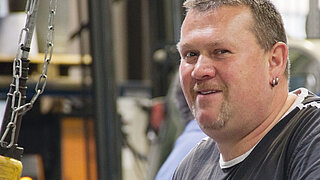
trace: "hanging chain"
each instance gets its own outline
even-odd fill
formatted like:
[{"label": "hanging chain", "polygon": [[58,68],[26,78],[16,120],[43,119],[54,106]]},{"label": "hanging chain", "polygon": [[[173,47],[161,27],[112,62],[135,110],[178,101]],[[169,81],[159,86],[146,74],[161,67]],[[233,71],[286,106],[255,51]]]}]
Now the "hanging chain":
[{"label": "hanging chain", "polygon": [[[25,47],[25,43],[27,40],[27,34],[29,30],[26,26],[21,30],[18,43],[19,46],[13,64],[13,76],[15,79],[15,87],[14,91],[12,95],[12,104],[11,106],[12,110],[10,122],[8,123],[5,131],[0,141],[0,145],[3,147],[8,148],[12,147],[15,139],[16,129],[16,124],[18,115],[23,114],[30,110],[40,94],[42,94],[45,88],[47,81],[47,77],[48,67],[52,57],[54,42],[54,19],[56,11],[57,4],[57,0],[50,0],[49,8],[48,23],[48,30],[46,42],[46,47],[43,66],[41,74],[35,87],[35,93],[30,102],[23,105],[21,105],[21,101],[22,97],[21,93],[19,89],[19,82],[22,75],[22,62],[23,52]],[[27,22],[29,22],[29,18],[34,12],[35,7],[38,0],[27,0],[25,12],[27,15]],[[11,129],[11,139],[9,144],[5,143],[4,139],[5,140]],[[27,49],[28,51],[31,49]]]},{"label": "hanging chain", "polygon": [[24,113],[28,111],[32,108],[34,103],[37,99],[39,95],[43,93],[46,86],[47,80],[47,76],[49,64],[52,58],[53,49],[54,43],[54,19],[56,11],[57,1],[58,0],[50,0],[49,8],[48,25],[48,30],[46,42],[46,48],[45,53],[43,66],[41,74],[35,87],[35,93],[30,102],[25,104],[26,105],[22,106],[23,112],[21,113]]}]

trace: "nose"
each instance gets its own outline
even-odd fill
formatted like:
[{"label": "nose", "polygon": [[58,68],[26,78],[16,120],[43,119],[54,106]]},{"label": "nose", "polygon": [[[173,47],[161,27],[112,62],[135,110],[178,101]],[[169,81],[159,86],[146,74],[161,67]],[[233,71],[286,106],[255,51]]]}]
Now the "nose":
[{"label": "nose", "polygon": [[197,80],[204,80],[208,79],[213,78],[216,76],[216,70],[212,60],[208,57],[204,55],[200,55],[196,64],[192,72],[191,76]]}]

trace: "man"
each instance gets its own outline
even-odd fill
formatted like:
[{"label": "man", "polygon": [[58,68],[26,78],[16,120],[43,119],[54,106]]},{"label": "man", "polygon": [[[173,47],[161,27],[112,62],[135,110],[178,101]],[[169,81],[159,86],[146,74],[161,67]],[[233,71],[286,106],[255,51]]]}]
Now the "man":
[{"label": "man", "polygon": [[173,179],[183,180],[190,179],[246,179],[320,179],[320,99],[306,89],[302,88],[290,93],[288,91],[289,73],[288,50],[286,36],[281,16],[270,1],[266,0],[186,0],[184,5],[187,9],[187,14],[181,29],[181,39],[177,46],[181,56],[180,73],[181,85],[188,103],[200,127],[210,138],[204,140],[188,154],[176,170]]}]

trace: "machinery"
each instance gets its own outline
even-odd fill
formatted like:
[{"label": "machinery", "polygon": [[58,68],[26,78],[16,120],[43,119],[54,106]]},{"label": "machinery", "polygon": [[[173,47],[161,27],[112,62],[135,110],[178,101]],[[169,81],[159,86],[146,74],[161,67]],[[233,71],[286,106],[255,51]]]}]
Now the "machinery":
[{"label": "machinery", "polygon": [[289,39],[289,56],[291,63],[291,72],[290,87],[290,91],[300,87],[305,87],[318,95],[320,94],[320,71],[319,73],[320,65],[320,54],[319,50],[320,44],[320,39],[315,39],[299,40]]}]

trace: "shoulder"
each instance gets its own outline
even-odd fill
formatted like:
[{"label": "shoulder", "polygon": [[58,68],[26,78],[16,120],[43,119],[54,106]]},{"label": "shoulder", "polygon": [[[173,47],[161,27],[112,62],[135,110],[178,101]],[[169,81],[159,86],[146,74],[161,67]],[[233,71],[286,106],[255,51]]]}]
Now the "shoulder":
[{"label": "shoulder", "polygon": [[307,143],[313,139],[317,137],[318,136],[316,135],[320,133],[320,97],[317,96],[310,92],[305,89],[303,90],[306,92],[301,92],[306,95],[304,95],[304,99],[298,104],[297,105],[296,113],[294,113],[291,117],[287,126],[287,129],[291,129],[293,133],[291,138],[295,141],[294,144],[298,144],[298,149],[300,145],[301,146],[304,146],[306,142]]},{"label": "shoulder", "polygon": [[310,135],[315,133],[319,133],[320,129],[320,97],[319,97],[315,95],[311,92],[304,89],[305,90],[304,95],[305,93],[304,98],[301,103],[297,105],[298,109],[299,109],[297,113],[294,115],[293,119],[296,119],[297,123],[294,127],[296,131],[297,132],[302,136],[306,138],[310,137]]},{"label": "shoulder", "polygon": [[297,123],[291,123],[295,125],[290,127],[295,131],[291,136],[291,141],[289,146],[289,150],[293,151],[290,161],[288,171],[289,176],[294,177],[298,179],[308,179],[314,177],[320,177],[320,113],[320,98],[312,93],[308,92],[301,104],[298,106],[299,110],[293,117]]},{"label": "shoulder", "polygon": [[215,148],[216,150],[215,143],[211,138],[207,137],[205,137],[196,145],[184,159],[180,165],[181,168],[191,163],[189,162],[196,161],[200,161],[204,159],[207,159],[208,153],[206,152],[212,152]]},{"label": "shoulder", "polygon": [[213,164],[211,163],[217,162],[218,164],[219,160],[219,152],[216,147],[214,142],[211,138],[207,137],[201,140],[197,146],[193,148],[190,152],[179,165],[176,170],[174,174],[174,178],[172,179],[192,179],[196,176],[203,171],[203,168],[209,161],[212,166]]},{"label": "shoulder", "polygon": [[303,129],[312,129],[309,127],[318,126],[320,123],[320,97],[317,96],[311,92],[306,89],[302,88],[297,90],[293,93],[297,93],[298,96],[294,104],[290,109],[294,109],[283,119],[287,119],[284,121],[288,121],[288,126],[292,128],[294,132],[303,133],[305,132],[300,130]]},{"label": "shoulder", "polygon": [[319,109],[320,107],[320,97],[311,92],[304,88],[301,88],[292,93],[299,92],[297,100],[299,102],[294,104],[296,104],[296,105],[299,109],[303,109],[309,107],[314,107]]},{"label": "shoulder", "polygon": [[[300,127],[300,132],[296,133],[295,136],[294,141],[290,141],[297,146],[289,148],[289,150],[293,151],[292,155],[289,162],[288,174],[298,179],[314,179],[311,177],[320,177],[320,125],[319,112],[312,111],[313,115],[311,115],[307,122]],[[314,114],[318,114],[316,117]]]}]

